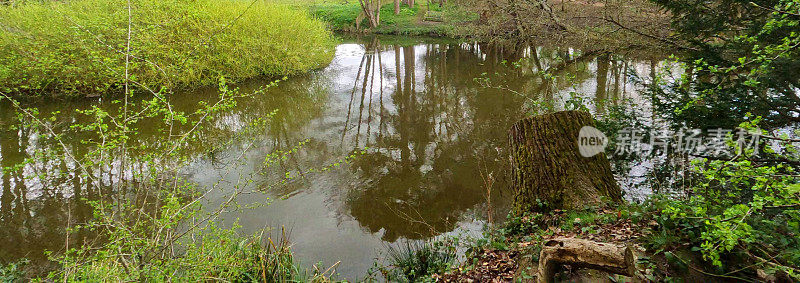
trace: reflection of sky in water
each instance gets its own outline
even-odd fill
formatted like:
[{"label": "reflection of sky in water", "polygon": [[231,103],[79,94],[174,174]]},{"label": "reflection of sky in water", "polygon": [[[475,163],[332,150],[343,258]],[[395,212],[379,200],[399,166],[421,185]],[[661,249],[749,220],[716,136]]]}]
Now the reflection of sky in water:
[{"label": "reflection of sky in water", "polygon": [[[404,154],[409,155],[420,147],[422,158],[406,168],[419,173],[410,173],[378,163],[368,164],[376,169],[375,175],[368,175],[350,165],[324,174],[311,174],[288,191],[278,190],[290,197],[280,200],[280,194],[270,194],[274,199],[270,205],[228,215],[228,220],[236,218],[248,233],[264,227],[287,227],[298,256],[306,265],[321,262],[325,268],[341,260],[338,271],[348,278],[357,279],[372,265],[372,261],[386,245],[385,240],[394,241],[405,238],[420,238],[413,233],[431,234],[409,224],[408,231],[390,231],[398,235],[386,236],[390,229],[398,229],[398,225],[363,223],[365,214],[375,214],[386,208],[409,222],[428,219],[414,219],[415,210],[434,209],[421,206],[428,190],[449,190],[441,187],[458,183],[438,180],[427,175],[451,172],[436,169],[436,154],[442,147],[453,146],[469,151],[469,146],[455,145],[462,135],[467,139],[496,139],[500,144],[488,143],[500,147],[506,138],[482,136],[474,130],[476,110],[474,96],[503,94],[486,90],[473,85],[452,85],[438,89],[442,81],[430,82],[432,73],[440,70],[429,68],[441,63],[442,58],[434,56],[444,47],[433,45],[414,46],[413,78],[405,74],[407,50],[397,53],[392,46],[382,46],[382,51],[369,50],[373,57],[364,59],[365,46],[360,44],[343,44],[338,46],[335,59],[329,66],[314,76],[314,80],[326,86],[327,98],[322,114],[291,134],[292,140],[284,144],[292,144],[308,138],[313,145],[293,157],[297,164],[282,166],[278,172],[297,171],[291,166],[310,167],[333,163],[356,148],[368,148],[368,152],[390,159],[395,166],[404,167]],[[452,217],[446,231],[435,231],[433,235],[450,231],[454,228],[478,233],[482,224],[471,219],[484,217],[480,184],[472,184],[472,188],[452,188],[458,193],[477,195],[468,208],[452,207],[457,213],[444,212],[429,214],[441,217]],[[572,87],[555,91],[554,102],[557,108],[563,108],[571,92],[584,93],[589,102],[597,90],[597,81],[591,77],[598,71],[598,64],[591,62],[582,66],[586,78],[576,82]],[[622,81],[615,85],[608,83],[606,92],[637,100],[632,84],[620,70],[627,67],[619,61],[607,62],[606,72],[611,81]],[[201,165],[196,167],[195,178],[204,183],[215,181],[219,178]],[[384,182],[392,174],[426,180],[421,182],[407,181],[409,188],[398,187],[397,182]],[[416,125],[407,129],[399,128],[392,121],[420,118],[432,125]],[[405,85],[398,91],[397,79],[413,79],[413,98],[403,97]],[[432,105],[423,101],[438,95],[453,96],[449,105]],[[240,202],[264,203],[269,201],[257,193],[240,198]],[[487,126],[504,128],[516,119],[489,120],[479,121],[495,123]],[[374,205],[354,205],[359,194],[370,195]],[[393,211],[387,204],[415,203],[408,211]],[[411,195],[403,193],[370,194],[370,190],[412,191]],[[471,64],[488,65],[485,54]],[[267,142],[262,152],[269,152],[279,147]],[[414,110],[397,103],[416,101]],[[649,165],[645,163],[633,167],[632,172],[638,172]],[[404,141],[399,144],[385,141],[387,136]],[[395,57],[398,53],[402,64],[395,66]],[[608,71],[609,66],[615,68],[616,76]],[[410,137],[402,137],[403,132],[413,132]],[[457,124],[437,128],[440,123]],[[647,72],[649,66],[641,67],[639,72]],[[524,102],[520,100],[513,105],[519,108]],[[515,110],[505,114],[521,115]],[[471,83],[471,77],[459,80]],[[437,106],[444,109],[429,111]],[[469,165],[478,168],[479,164],[473,163]],[[396,186],[387,189],[381,185]],[[502,134],[505,130],[492,132]]]},{"label": "reflection of sky in water", "polygon": [[[339,261],[338,272],[350,279],[359,279],[372,264],[372,260],[379,257],[386,244],[382,239],[387,231],[384,227],[373,233],[351,216],[347,204],[349,192],[371,181],[359,179],[350,166],[325,173],[313,174],[297,184],[289,185],[298,188],[299,192],[268,193],[271,200],[259,193],[248,194],[238,199],[241,205],[264,203],[268,205],[227,214],[226,220],[238,219],[245,233],[256,232],[263,227],[286,227],[298,258],[306,265],[322,262],[323,269]],[[381,124],[380,116],[396,116],[398,109],[390,96],[395,92],[397,75],[394,50],[379,53],[381,63],[370,67],[382,67],[383,79],[381,83],[381,71],[370,72],[365,101],[361,102],[361,90],[366,70],[359,70],[365,47],[359,44],[343,44],[337,47],[336,57],[330,65],[314,76],[327,86],[328,96],[322,115],[310,121],[298,132],[290,133],[292,140],[282,144],[293,144],[308,138],[312,145],[302,149],[298,155],[291,158],[298,163],[278,167],[277,171],[292,171],[294,166],[309,167],[335,163],[340,157],[345,156],[354,148],[370,147],[369,152],[378,152],[395,160],[401,160],[401,149],[389,147],[379,148],[376,141],[380,135],[396,135],[397,129]],[[269,152],[279,147],[274,142],[267,142],[248,153],[246,165],[233,170],[228,166],[214,166],[209,162],[200,162],[192,166],[192,179],[202,184],[211,185],[223,176],[227,181],[224,185],[232,186],[240,177],[248,174],[248,168],[255,168],[262,159],[263,152]],[[415,89],[423,89],[425,70],[423,58],[426,46],[415,46]],[[473,235],[479,232],[482,225],[472,220],[472,215],[452,219],[452,226],[471,230]],[[427,158],[416,168],[422,175],[433,170],[432,159]],[[394,202],[415,201],[406,199],[374,199],[375,206],[368,209],[382,209],[381,202]],[[423,146],[427,156],[432,156],[436,148],[436,141],[431,141]],[[235,159],[241,147],[236,147],[227,156]],[[382,167],[378,174],[390,174],[389,169]],[[233,160],[215,160],[220,163],[231,164]],[[415,144],[409,144],[409,150],[414,151]],[[282,198],[280,193],[286,193],[289,197]],[[221,193],[216,197],[221,198],[227,195]],[[355,85],[355,97],[351,97]]]},{"label": "reflection of sky in water", "polygon": [[[477,234],[481,228],[486,210],[484,181],[490,171],[496,178],[493,195],[495,219],[503,219],[507,197],[504,175],[506,132],[510,124],[525,116],[532,99],[541,99],[562,110],[572,92],[581,93],[592,111],[602,115],[604,102],[597,99],[599,95],[612,99],[630,98],[641,103],[625,70],[647,76],[651,65],[614,56],[597,58],[566,49],[528,48],[518,51],[500,50],[477,44],[422,44],[404,47],[371,42],[339,44],[334,60],[329,66],[310,75],[290,79],[252,100],[242,101],[235,109],[218,117],[212,128],[223,137],[241,131],[246,124],[277,109],[264,132],[236,140],[233,145],[210,156],[201,154],[183,173],[192,180],[208,188],[217,187],[207,195],[210,208],[220,204],[238,186],[247,188],[237,201],[245,208],[223,214],[226,225],[237,219],[244,233],[254,233],[265,227],[286,227],[298,259],[307,266],[321,261],[323,270],[340,260],[337,271],[350,280],[360,279],[387,243],[459,232]],[[18,224],[39,214],[49,215],[39,221],[65,222],[64,207],[42,206],[38,212],[35,205],[25,204],[10,189],[19,181],[7,173],[3,178],[0,207],[7,222],[3,223],[0,247],[9,247],[12,242],[18,245],[13,251],[0,248],[0,256],[14,258],[37,249],[58,249],[58,244],[44,245],[38,242],[63,243],[63,233],[40,233],[36,236],[13,232],[22,229]],[[72,182],[64,182],[59,193],[51,194],[35,182],[28,182],[24,191],[26,200],[64,202],[74,195]],[[23,153],[38,145],[34,133],[14,136],[8,130],[0,137],[2,162],[21,144],[27,145]],[[289,149],[305,140],[309,140],[299,151],[260,174],[259,167],[268,153]],[[367,152],[326,173],[307,173],[308,169],[330,166],[362,148]],[[474,80],[484,74],[492,78],[493,82],[528,96],[514,95],[504,90],[484,87]],[[188,107],[209,93],[174,97],[175,103]],[[558,70],[554,84],[544,84],[538,69]],[[305,174],[286,185],[272,186],[287,172]],[[34,164],[25,167],[23,176],[60,165]],[[651,164],[645,162],[632,167],[631,173],[646,172]],[[523,68],[513,69],[507,64],[524,57]],[[263,82],[243,83],[243,92]],[[647,192],[629,192],[633,197]],[[571,58],[566,65],[559,57]],[[18,211],[24,206],[31,211]]]}]

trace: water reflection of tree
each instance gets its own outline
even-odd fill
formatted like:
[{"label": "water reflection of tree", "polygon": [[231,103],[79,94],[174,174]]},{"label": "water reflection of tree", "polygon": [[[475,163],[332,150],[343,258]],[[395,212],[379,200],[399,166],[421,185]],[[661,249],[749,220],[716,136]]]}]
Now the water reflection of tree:
[{"label": "water reflection of tree", "polygon": [[[500,149],[505,147],[507,127],[532,109],[531,100],[541,99],[550,104],[575,83],[592,83],[589,92],[598,103],[625,93],[625,77],[628,61],[598,53],[572,51],[568,49],[459,43],[443,43],[412,46],[389,45],[373,40],[364,44],[367,51],[360,61],[357,78],[353,78],[346,121],[341,137],[329,138],[327,134],[311,137],[298,158],[292,158],[265,177],[264,183],[282,178],[285,171],[301,171],[338,158],[336,146],[341,144],[356,151],[369,146],[368,153],[357,158],[352,165],[357,180],[340,187],[353,187],[344,193],[343,208],[370,232],[384,231],[384,239],[421,238],[452,230],[463,215],[473,209],[482,215],[485,196],[483,182],[487,172],[495,171],[495,196],[505,184],[501,173],[505,158]],[[42,251],[63,249],[66,223],[77,224],[90,220],[89,208],[82,199],[94,200],[112,194],[93,187],[81,176],[55,176],[45,184],[35,178],[37,173],[73,165],[57,159],[39,160],[20,169],[0,173],[0,262],[22,256],[44,258]],[[284,82],[258,98],[242,101],[235,108],[220,114],[214,127],[202,132],[199,140],[182,155],[224,161],[232,151],[219,150],[213,145],[229,141],[240,129],[274,110],[279,110],[262,131],[248,134],[245,143],[257,143],[255,149],[263,154],[288,148],[307,138],[304,127],[322,116],[329,92],[321,82],[329,78],[308,75]],[[43,133],[36,129],[24,128],[10,130],[14,120],[13,111],[0,105],[0,161],[3,167],[19,164],[35,148],[56,147],[35,137]],[[65,133],[63,141],[79,155],[87,151],[80,141],[91,138],[69,126],[73,123],[85,122],[87,117],[63,110],[62,118],[52,123],[54,128]],[[216,93],[213,89],[171,98],[177,110],[194,108],[199,99],[210,100]],[[113,111],[114,105],[109,102],[95,103],[53,103],[40,109],[41,114],[66,109],[86,109],[94,105]],[[156,148],[165,129],[142,127],[132,140]],[[514,95],[503,89],[485,88],[473,79],[488,75],[492,81],[523,95]],[[299,182],[283,188],[278,194],[288,194],[310,184]],[[241,86],[244,92],[263,86],[263,81]],[[556,79],[544,79],[542,72],[551,73]],[[109,190],[115,185],[106,183],[102,189]],[[72,234],[71,239],[81,239],[84,235]],[[97,176],[115,172],[109,168]],[[519,68],[510,64],[521,59]],[[595,63],[597,74],[589,67]]]},{"label": "water reflection of tree", "polygon": [[[84,198],[93,199],[94,195],[85,192],[80,176],[56,174],[49,176],[48,184],[58,184],[59,186],[50,186],[36,179],[37,174],[44,174],[44,170],[59,169],[63,172],[72,164],[56,159],[49,159],[20,168],[24,163],[32,146],[36,146],[41,142],[36,131],[32,128],[18,125],[13,127],[9,125],[13,119],[4,115],[0,118],[5,122],[0,125],[0,165],[3,169],[0,173],[0,245],[0,264],[16,260],[21,256],[38,263],[46,261],[44,250],[59,251],[64,249],[67,224],[83,223],[91,216]],[[0,113],[14,113],[4,103],[0,108]],[[85,230],[77,229],[75,233],[76,238],[84,237]],[[66,140],[68,145],[75,147],[77,141]],[[74,189],[63,191],[70,187]],[[76,242],[73,237],[72,245]]]},{"label": "water reflection of tree", "polygon": [[[17,120],[16,111],[5,101],[0,101],[0,169],[0,221],[0,265],[23,257],[32,260],[37,269],[48,265],[44,251],[63,251],[67,244],[67,227],[73,228],[69,238],[69,246],[75,247],[85,240],[93,240],[93,234],[86,230],[74,227],[92,220],[92,211],[88,201],[129,196],[133,201],[142,201],[143,196],[126,194],[128,186],[135,186],[134,172],[126,170],[126,178],[111,177],[120,173],[119,163],[111,163],[102,170],[91,172],[91,179],[79,173],[72,161],[59,154],[64,149],[43,129],[28,126]],[[239,101],[240,106],[216,115],[216,124],[199,132],[197,140],[174,158],[220,158],[217,146],[228,143],[242,127],[249,125],[276,109],[280,109],[261,132],[247,138],[250,143],[260,140],[272,143],[278,148],[287,146],[280,139],[320,115],[322,93],[309,77],[298,77],[291,82],[270,89],[272,95],[264,95]],[[70,126],[89,123],[94,118],[74,112],[98,107],[113,114],[119,110],[118,105],[107,101],[68,101],[64,103],[38,103],[39,113],[62,112],[52,120],[46,119],[54,132],[61,134],[60,139],[73,155],[84,159],[92,146],[84,141],[99,140],[96,136]],[[162,142],[168,132],[167,126],[144,119],[130,138],[145,151],[129,150],[135,163],[136,155],[151,153],[168,144]],[[199,100],[212,101],[218,93],[215,89],[195,90],[191,95],[178,95],[171,97],[173,110],[188,111],[196,107]],[[250,92],[265,85],[263,81],[240,85],[242,92]],[[182,128],[192,126],[176,124],[173,130],[179,133]],[[141,168],[146,164],[137,164],[128,168]],[[114,183],[127,179],[126,184]],[[284,93],[295,93],[300,95],[281,95]]]},{"label": "water reflection of tree", "polygon": [[[347,199],[350,214],[371,232],[383,231],[385,240],[393,241],[400,237],[417,239],[452,230],[463,213],[485,201],[484,177],[488,171],[500,175],[505,159],[499,149],[505,146],[507,127],[526,114],[525,105],[532,99],[547,98],[570,84],[563,80],[542,79],[539,70],[548,71],[557,76],[568,73],[578,80],[586,80],[593,77],[587,65],[597,55],[589,54],[581,56],[552,50],[522,47],[503,48],[479,44],[445,44],[417,46],[381,45],[375,40],[368,43],[360,67],[365,74],[355,79],[352,101],[360,104],[357,123],[370,126],[373,118],[378,120],[378,130],[364,133],[356,126],[358,133],[353,139],[369,140],[374,136],[371,142],[356,144],[372,148],[368,153],[356,159],[352,168],[359,173],[362,185],[351,190]],[[373,94],[379,96],[378,101],[383,105],[383,81],[387,81],[386,88],[396,111],[367,111],[367,118],[361,118],[364,100],[371,102]],[[525,95],[510,95],[502,89],[484,88],[473,79],[489,74],[506,88]],[[394,66],[380,62],[381,54],[394,55]],[[530,59],[523,62],[534,69],[512,67],[511,63],[523,58]],[[381,86],[377,94],[370,87],[376,80]],[[500,176],[495,190],[505,187]]]}]

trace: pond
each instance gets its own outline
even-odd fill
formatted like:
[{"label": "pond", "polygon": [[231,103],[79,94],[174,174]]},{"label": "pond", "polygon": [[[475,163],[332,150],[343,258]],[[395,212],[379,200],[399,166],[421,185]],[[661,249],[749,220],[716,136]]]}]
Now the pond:
[{"label": "pond", "polygon": [[[217,117],[188,165],[180,174],[203,187],[216,188],[204,197],[209,208],[227,201],[231,191],[247,186],[247,192],[235,196],[241,207],[224,212],[219,219],[224,226],[237,222],[245,233],[256,233],[269,226],[274,234],[284,228],[298,259],[306,266],[317,263],[324,269],[340,261],[336,269],[342,279],[360,280],[389,244],[450,234],[478,235],[485,223],[502,221],[508,208],[505,147],[509,125],[531,113],[567,109],[576,103],[586,104],[595,115],[603,116],[607,109],[626,100],[645,105],[631,76],[650,77],[662,60],[567,48],[523,45],[489,45],[428,38],[369,37],[345,40],[337,46],[334,60],[324,68],[307,75],[289,78],[259,95],[239,101],[237,106]],[[12,107],[5,100],[0,105],[0,163],[4,168],[0,184],[0,263],[25,258],[47,270],[45,251],[63,251],[66,242],[74,245],[90,235],[81,230],[66,238],[65,227],[90,220],[91,214],[86,201],[102,197],[76,176],[62,176],[55,187],[36,180],[40,171],[75,166],[68,163],[44,159],[11,169],[34,153],[37,148],[59,146],[38,141],[41,130],[13,126],[16,122]],[[70,125],[83,120],[73,109],[113,108],[108,100],[86,99],[75,101],[36,102],[40,113],[63,112],[59,119],[51,123],[54,130],[64,132],[66,145],[77,155],[87,151]],[[210,88],[173,95],[169,98],[176,108],[189,109],[199,101],[216,96],[217,90]],[[648,193],[634,186],[636,175],[628,171],[617,174],[629,198]],[[142,127],[132,143],[152,143],[159,130]],[[238,84],[241,93],[258,89],[271,81],[261,79]],[[258,131],[243,130],[251,121],[268,116],[266,126]],[[276,155],[281,157],[264,169],[264,160]],[[121,174],[110,169],[106,175]]]}]

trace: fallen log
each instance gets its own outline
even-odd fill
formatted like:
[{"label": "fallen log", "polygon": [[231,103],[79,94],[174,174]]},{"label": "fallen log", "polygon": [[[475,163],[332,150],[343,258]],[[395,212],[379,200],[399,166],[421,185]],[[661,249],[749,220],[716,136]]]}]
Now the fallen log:
[{"label": "fallen log", "polygon": [[557,238],[546,242],[543,246],[539,257],[538,276],[538,283],[548,283],[552,282],[558,267],[567,264],[580,268],[588,268],[631,277],[637,278],[636,269],[636,258],[633,248],[629,247],[621,247],[613,244],[596,242],[582,239],[572,238]]}]

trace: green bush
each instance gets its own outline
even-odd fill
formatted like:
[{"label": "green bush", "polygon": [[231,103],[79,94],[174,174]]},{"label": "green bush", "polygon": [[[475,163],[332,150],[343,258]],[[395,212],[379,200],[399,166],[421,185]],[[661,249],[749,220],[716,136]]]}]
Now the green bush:
[{"label": "green bush", "polygon": [[[222,229],[211,225],[196,232],[197,241],[187,241],[180,246],[183,251],[179,255],[163,257],[147,261],[134,260],[126,265],[114,251],[106,247],[89,256],[67,257],[63,263],[67,268],[52,274],[51,279],[65,279],[70,282],[120,282],[129,281],[162,282],[173,280],[180,282],[195,282],[225,280],[237,282],[332,282],[322,274],[310,274],[297,263],[285,237],[276,242],[266,238],[267,244],[261,244],[262,239],[258,237],[243,237],[235,234],[236,226],[232,229]],[[117,239],[116,243],[131,242],[126,239]],[[123,247],[112,246],[124,250],[130,250]],[[130,267],[131,264],[135,264],[134,268]]]},{"label": "green bush", "polygon": [[790,167],[782,164],[773,166],[756,166],[749,160],[714,161],[700,160],[696,164],[698,173],[702,174],[701,182],[693,187],[693,195],[687,199],[670,202],[663,212],[668,218],[664,218],[662,224],[666,227],[675,228],[695,250],[701,251],[705,259],[718,266],[722,266],[735,256],[758,258],[771,258],[793,267],[800,265],[800,240],[797,236],[800,231],[800,198],[800,186],[794,176],[794,170]]},{"label": "green bush", "polygon": [[17,282],[21,282],[25,278],[25,274],[23,270],[23,267],[28,264],[28,261],[23,259],[19,261],[6,264],[7,265],[0,264],[0,282],[7,283]]},{"label": "green bush", "polygon": [[[333,56],[333,38],[323,22],[310,18],[307,12],[261,1],[164,0],[135,0],[131,2],[130,33],[130,78],[144,85],[172,88],[201,86],[214,84],[222,76],[234,81],[257,76],[282,76],[304,72],[327,63]],[[119,89],[124,80],[129,17],[126,0],[76,0],[65,2],[32,2],[14,6],[0,6],[0,91],[31,95],[105,93]]]}]

